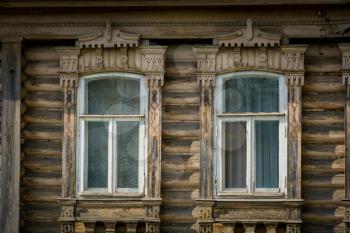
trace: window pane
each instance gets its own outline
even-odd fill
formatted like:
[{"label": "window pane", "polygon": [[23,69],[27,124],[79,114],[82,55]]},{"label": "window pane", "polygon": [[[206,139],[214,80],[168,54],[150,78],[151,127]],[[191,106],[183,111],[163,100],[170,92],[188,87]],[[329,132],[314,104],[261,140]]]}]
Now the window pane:
[{"label": "window pane", "polygon": [[107,187],[108,175],[108,122],[86,122],[87,126],[88,134],[88,142],[87,146],[88,158],[87,184],[88,188],[103,188]]},{"label": "window pane", "polygon": [[117,188],[138,188],[138,173],[139,151],[139,122],[117,122],[117,172]]},{"label": "window pane", "polygon": [[225,177],[225,188],[246,188],[246,157],[247,159],[246,150],[247,147],[246,142],[246,122],[224,122],[223,125],[223,148],[225,159],[225,172],[224,170]]},{"label": "window pane", "polygon": [[108,78],[106,79],[101,79],[88,82],[88,114],[98,114],[102,115],[107,114],[121,114],[119,115],[128,114],[140,114],[140,80],[135,79],[119,78]]},{"label": "window pane", "polygon": [[253,77],[251,78],[235,78],[229,79],[224,81],[224,112],[279,112],[279,80],[275,78],[263,78]]},{"label": "window pane", "polygon": [[278,188],[279,184],[279,125],[279,121],[255,121],[255,128],[256,160],[256,188]]}]

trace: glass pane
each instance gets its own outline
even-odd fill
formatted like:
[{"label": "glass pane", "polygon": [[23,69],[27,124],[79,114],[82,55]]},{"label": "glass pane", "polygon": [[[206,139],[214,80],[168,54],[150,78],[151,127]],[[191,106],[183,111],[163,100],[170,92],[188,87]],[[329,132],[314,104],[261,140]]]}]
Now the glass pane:
[{"label": "glass pane", "polygon": [[279,121],[255,121],[255,128],[256,160],[256,188],[279,188]]},{"label": "glass pane", "polygon": [[108,78],[106,79],[100,79],[88,82],[88,114],[97,114],[101,115],[110,114],[118,115],[133,114],[140,114],[140,80],[135,79],[119,78]]},{"label": "glass pane", "polygon": [[222,124],[223,128],[223,148],[225,159],[225,172],[224,170],[225,178],[225,188],[246,188],[246,159],[247,157],[246,152],[247,148],[246,141],[246,122],[226,122]]},{"label": "glass pane", "polygon": [[117,122],[117,174],[117,188],[138,188],[138,173],[139,151],[139,122]]},{"label": "glass pane", "polygon": [[251,78],[235,78],[229,79],[224,81],[224,112],[279,112],[279,80],[275,78],[263,78],[253,77]]},{"label": "glass pane", "polygon": [[106,188],[108,179],[108,122],[86,122],[88,133],[87,131],[88,137],[87,143],[88,160],[87,183],[88,188]]}]

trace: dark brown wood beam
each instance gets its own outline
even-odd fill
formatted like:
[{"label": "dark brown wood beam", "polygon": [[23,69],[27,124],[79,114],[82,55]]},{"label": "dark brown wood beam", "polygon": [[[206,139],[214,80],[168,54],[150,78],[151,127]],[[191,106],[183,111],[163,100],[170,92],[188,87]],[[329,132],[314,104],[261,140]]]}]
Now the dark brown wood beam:
[{"label": "dark brown wood beam", "polygon": [[0,215],[0,232],[7,233],[19,233],[19,213],[20,191],[20,114],[21,92],[21,38],[11,38],[2,40],[2,63],[3,79],[2,120],[1,136],[2,148],[1,164],[2,166],[1,182]]}]

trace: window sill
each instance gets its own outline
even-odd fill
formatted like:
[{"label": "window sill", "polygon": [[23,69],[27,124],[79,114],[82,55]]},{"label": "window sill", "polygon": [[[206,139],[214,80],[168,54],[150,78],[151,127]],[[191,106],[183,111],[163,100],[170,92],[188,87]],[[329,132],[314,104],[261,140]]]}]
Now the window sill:
[{"label": "window sill", "polygon": [[78,199],[93,198],[99,199],[102,198],[123,199],[128,198],[134,198],[141,199],[145,197],[146,196],[142,193],[110,193],[104,192],[88,191],[84,191],[86,192],[78,193]]},{"label": "window sill", "polygon": [[245,193],[241,192],[221,192],[216,195],[215,199],[220,200],[229,198],[232,199],[267,199],[286,198],[286,194],[285,193],[281,193],[265,192]]}]

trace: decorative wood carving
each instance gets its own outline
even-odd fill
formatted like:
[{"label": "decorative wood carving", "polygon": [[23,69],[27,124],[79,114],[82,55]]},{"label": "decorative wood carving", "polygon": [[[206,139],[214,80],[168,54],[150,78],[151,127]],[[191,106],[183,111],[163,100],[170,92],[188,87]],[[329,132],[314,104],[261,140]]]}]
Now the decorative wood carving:
[{"label": "decorative wood carving", "polygon": [[140,34],[136,34],[126,33],[116,29],[112,29],[110,21],[107,21],[105,31],[101,31],[93,35],[90,35],[79,38],[77,44],[80,48],[99,48],[103,47],[105,48],[128,47],[137,47],[139,46]]},{"label": "decorative wood carving", "polygon": [[345,207],[344,221],[345,227],[345,233],[350,232],[350,180],[349,182],[350,176],[350,44],[338,44],[339,47],[342,53],[342,79],[344,84],[346,88],[346,102],[344,107],[345,117],[344,125],[345,127],[345,198],[343,202]]},{"label": "decorative wood carving", "polygon": [[105,228],[106,233],[114,233],[116,232],[116,228],[117,222],[105,222],[107,221],[104,222]]},{"label": "decorative wood carving", "polygon": [[287,227],[286,233],[301,233],[301,231],[300,224],[294,223],[289,223],[288,222]]},{"label": "decorative wood carving", "polygon": [[288,159],[288,169],[287,192],[289,198],[301,199],[301,106],[301,88],[304,83],[304,56],[307,46],[301,45],[294,46],[290,45],[281,47],[282,52],[281,59],[281,68],[287,81],[288,87]]},{"label": "decorative wood carving", "polygon": [[94,233],[95,226],[96,222],[92,221],[87,221],[89,222],[83,222],[85,230],[85,233]]},{"label": "decorative wood carving", "polygon": [[235,223],[225,223],[224,226],[224,233],[234,233],[235,231]]},{"label": "decorative wood carving", "polygon": [[257,28],[253,27],[253,23],[251,19],[247,19],[247,26],[245,29],[241,29],[229,34],[216,37],[215,39],[215,43],[221,46],[228,47],[256,47],[254,46],[263,47],[261,46],[267,47],[271,47],[280,45],[281,34],[273,34],[264,32]]},{"label": "decorative wood carving", "polygon": [[266,223],[265,225],[266,229],[266,233],[276,233],[277,227],[278,224],[274,223]]},{"label": "decorative wood carving", "polygon": [[146,222],[146,233],[160,233],[160,226],[159,222]]},{"label": "decorative wood carving", "polygon": [[213,89],[212,87],[215,85],[216,67],[216,54],[218,51],[218,46],[203,46],[201,47],[195,47],[194,50],[197,56],[197,79],[199,84],[201,88],[201,97],[200,108],[201,126],[200,124],[201,132],[200,159],[200,187],[199,194],[200,198],[212,199],[213,191],[212,158],[212,111],[212,105],[213,99],[212,95]]},{"label": "decorative wood carving", "polygon": [[[60,74],[61,84],[64,94],[64,137],[63,146],[62,199],[58,199],[63,207],[59,220],[62,224],[62,232],[74,232],[74,221],[82,221],[87,228],[87,232],[93,231],[92,226],[97,220],[108,224],[111,217],[115,219],[135,219],[136,222],[127,223],[128,232],[136,232],[137,221],[146,221],[147,232],[154,233],[159,232],[160,181],[161,153],[161,90],[164,80],[164,63],[166,47],[158,46],[146,46],[138,47],[140,35],[127,34],[111,28],[111,23],[107,23],[106,30],[95,35],[80,38],[77,43],[77,47],[56,49],[60,56]],[[71,200],[75,199],[76,171],[75,155],[76,147],[76,102],[79,77],[84,74],[109,71],[120,72],[130,72],[143,74],[148,87],[149,110],[146,119],[148,119],[148,156],[147,166],[148,170],[146,198],[141,201],[132,201],[128,203],[124,201],[122,205],[117,208],[101,208],[102,203],[91,205],[82,212],[80,206],[85,204],[80,200],[71,205],[67,203],[67,199]],[[114,232],[113,227],[107,227],[108,232]]]},{"label": "decorative wood carving", "polygon": [[126,223],[127,229],[127,233],[136,233],[137,227],[137,222],[132,222],[130,223]]},{"label": "decorative wood carving", "polygon": [[256,223],[252,223],[251,222],[247,223],[243,223],[244,229],[245,229],[245,233],[255,233]]}]

